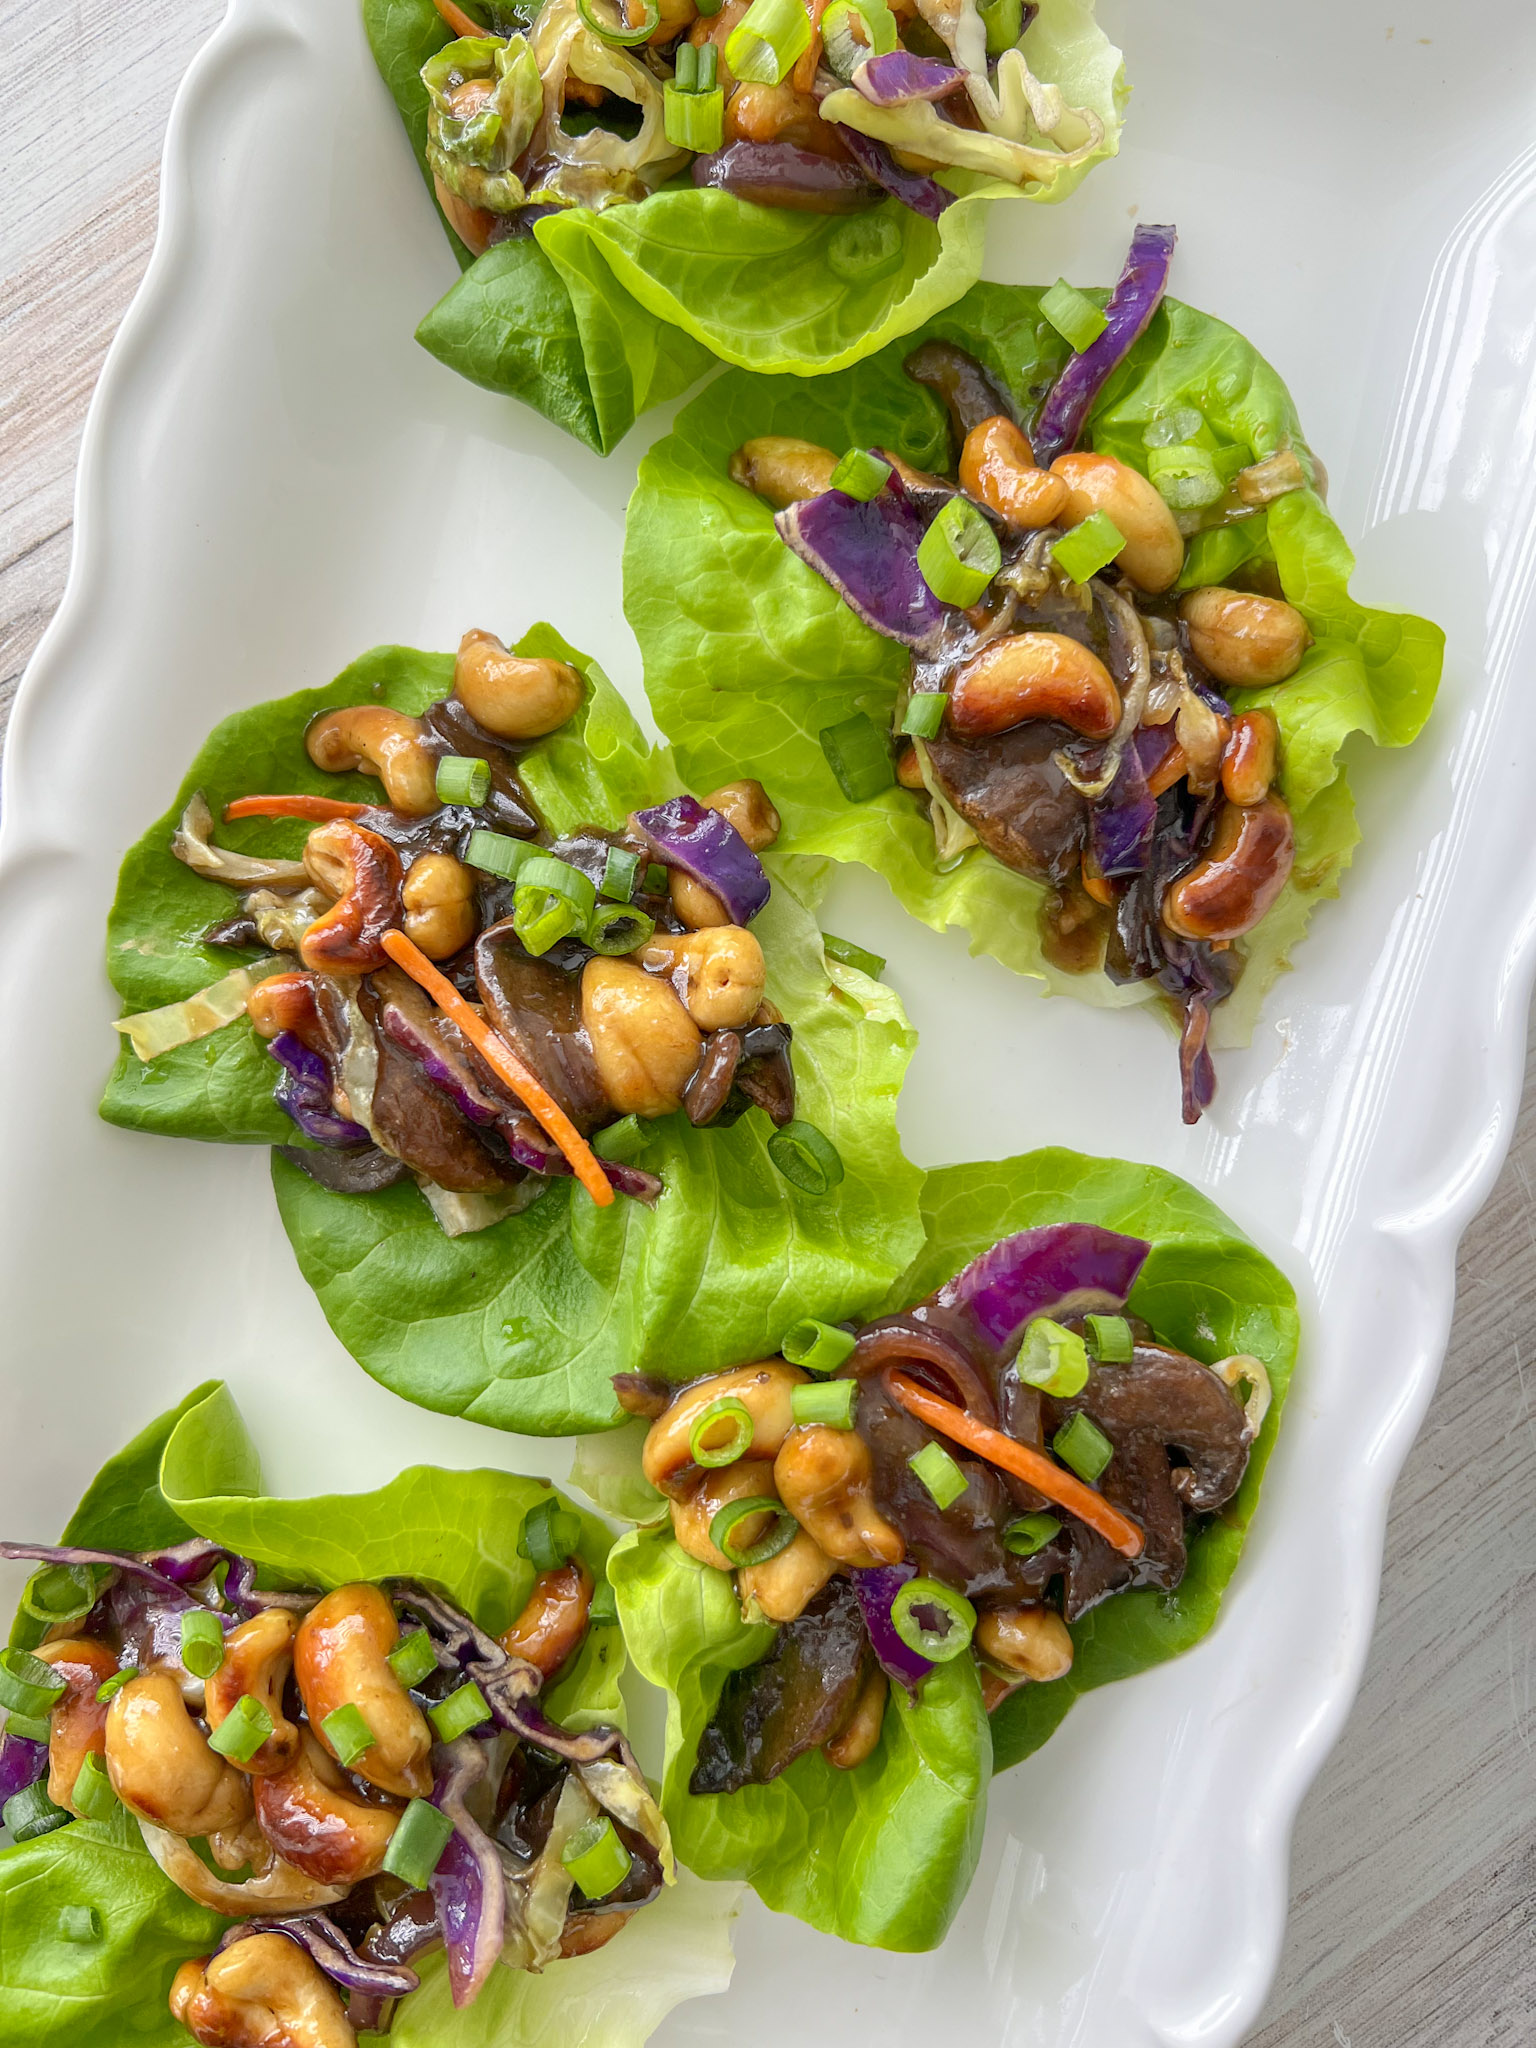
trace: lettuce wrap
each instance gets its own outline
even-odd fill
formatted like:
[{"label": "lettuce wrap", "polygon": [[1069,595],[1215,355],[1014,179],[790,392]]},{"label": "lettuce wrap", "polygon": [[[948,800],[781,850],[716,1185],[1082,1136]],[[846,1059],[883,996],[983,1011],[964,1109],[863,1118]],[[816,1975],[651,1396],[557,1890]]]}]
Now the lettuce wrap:
[{"label": "lettuce wrap", "polygon": [[[815,869],[770,858],[776,886],[756,923],[769,961],[769,990],[791,1021],[802,1110],[833,1142],[845,1168],[841,1183],[821,1197],[789,1185],[768,1156],[772,1127],[758,1109],[726,1129],[694,1129],[683,1115],[618,1127],[613,1154],[657,1174],[665,1189],[653,1207],[624,1198],[600,1210],[568,1180],[551,1182],[533,1205],[469,1236],[447,1237],[412,1182],[371,1194],[333,1193],[273,1152],[273,1180],[284,1228],[334,1331],[365,1369],[407,1400],[509,1429],[548,1435],[604,1427],[619,1419],[610,1375],[643,1365],[665,1373],[685,1358],[690,1371],[772,1349],[813,1302],[858,1315],[879,1299],[920,1242],[915,1171],[900,1153],[894,1108],[914,1037],[890,990],[823,957],[820,934],[801,896]],[[331,685],[233,715],[213,733],[169,811],[126,856],[109,925],[107,965],[128,1013],[186,1001],[248,961],[257,977],[271,970],[253,951],[204,945],[201,935],[230,909],[229,890],[194,873],[170,852],[176,821],[197,789],[215,806],[255,788],[368,798],[378,784],[317,770],[302,745],[306,723],[321,707],[371,698],[414,714],[450,689],[454,657],[384,647],[364,656]],[[101,1106],[105,1119],[129,1129],[210,1141],[280,1146],[296,1134],[272,1093],[278,1069],[243,1013],[242,994],[230,1021],[145,1063],[125,1039]],[[677,788],[668,755],[652,751],[613,687],[548,627],[536,627],[518,649],[572,659],[590,686],[578,716],[521,758],[520,777],[553,832],[623,817]],[[219,827],[221,841],[240,851],[292,855],[303,849],[305,822],[252,818]]]},{"label": "lettuce wrap", "polygon": [[[818,742],[819,731],[861,711],[885,727],[910,672],[906,649],[874,633],[779,537],[771,510],[727,475],[731,454],[752,436],[787,435],[833,448],[883,446],[922,470],[950,470],[950,430],[938,398],[903,372],[912,336],[857,369],[810,383],[733,373],[711,384],[644,459],[628,519],[625,558],[626,610],[642,647],[649,698],[685,775],[705,783],[727,762],[749,761],[772,788],[786,825],[781,844],[794,852],[862,863],[883,875],[906,908],[934,928],[963,927],[972,947],[1059,992],[1108,1007],[1155,999],[1156,981],[1112,982],[1102,971],[1067,973],[1046,958],[1040,929],[1047,886],[1005,866],[977,844],[945,860],[917,795],[894,785],[861,804],[847,801]],[[1234,993],[1213,1011],[1212,1043],[1246,1043],[1262,1000],[1322,898],[1335,894],[1359,833],[1341,749],[1355,732],[1384,747],[1410,743],[1428,718],[1440,674],[1444,635],[1422,618],[1364,608],[1348,594],[1354,559],[1318,488],[1321,475],[1281,378],[1234,329],[1169,298],[1096,396],[1081,443],[1148,474],[1150,452],[1178,432],[1200,458],[1230,468],[1291,451],[1310,481],[1253,514],[1194,534],[1177,588],[1268,578],[1303,615],[1314,639],[1293,679],[1268,689],[1233,692],[1233,711],[1268,707],[1280,726],[1280,792],[1295,819],[1295,867],[1282,895],[1237,948],[1243,964]],[[1072,355],[1041,310],[1041,291],[983,284],[923,327],[920,338],[955,344],[978,359],[1027,420]]]},{"label": "lettuce wrap", "polygon": [[1067,1677],[1014,1690],[988,1718],[971,1658],[938,1664],[911,1701],[893,1684],[878,1749],[852,1772],[832,1769],[819,1751],[802,1756],[772,1782],[713,1797],[689,1792],[694,1760],[728,1674],[765,1656],[776,1631],[742,1619],[729,1577],[684,1553],[664,1520],[632,1531],[615,1544],[608,1566],[631,1659],[669,1694],[663,1805],[681,1859],[702,1876],[746,1878],[768,1905],[845,1939],[906,1951],[935,1947],[964,1897],[980,1851],[989,1776],[1025,1759],[1046,1741],[1080,1693],[1149,1668],[1187,1649],[1211,1629],[1241,1552],[1278,1425],[1299,1337],[1294,1292],[1282,1274],[1206,1199],[1170,1173],[1053,1148],[999,1162],[951,1166],[928,1175],[921,1200],[926,1243],[881,1308],[889,1314],[930,1293],[1003,1236],[1044,1224],[1087,1222],[1152,1242],[1127,1305],[1166,1341],[1207,1364],[1241,1352],[1262,1361],[1273,1397],[1236,1496],[1190,1538],[1187,1571],[1175,1592],[1144,1588],[1115,1594],[1071,1626],[1076,1658]]},{"label": "lettuce wrap", "polygon": [[[980,274],[988,201],[1006,197],[1052,203],[1068,196],[1095,163],[1116,153],[1125,93],[1120,55],[1095,24],[1092,0],[1042,0],[1018,45],[1035,78],[1100,124],[1103,140],[1055,174],[1017,183],[983,167],[949,169],[940,182],[957,196],[934,221],[890,198],[869,212],[841,216],[760,205],[731,193],[674,181],[635,203],[568,204],[537,219],[531,235],[495,243],[476,258],[444,220],[465,275],[423,319],[417,337],[433,355],[475,383],[522,399],[599,453],[610,453],[643,410],[683,392],[717,357],[755,371],[815,375],[860,361],[960,297]],[[430,0],[363,0],[368,39],[427,178],[431,101],[420,71],[455,35]],[[642,79],[630,93],[656,90]]]},{"label": "lettuce wrap", "polygon": [[[432,1580],[488,1630],[504,1630],[528,1596],[535,1573],[516,1547],[526,1515],[552,1493],[546,1483],[499,1472],[412,1468],[372,1493],[288,1501],[262,1494],[258,1457],[227,1388],[209,1381],[144,1430],[97,1474],[64,1531],[64,1542],[93,1549],[163,1550],[200,1536],[256,1560],[268,1585],[331,1585],[395,1574]],[[160,2048],[190,2048],[191,2036],[169,2015],[167,1989],[180,1962],[211,1950],[230,1921],[194,1903],[162,1873],[144,1845],[137,1821],[119,1804],[105,1820],[80,1820],[0,1852],[0,2041],[22,2048],[115,2048],[129,2038]],[[542,1977],[498,1968],[473,2007],[454,2013],[441,1954],[422,1962],[422,1988],[404,2001],[389,2039],[417,2048],[464,2048],[513,2035],[555,2048],[577,2048],[597,2034],[616,2048],[639,2048],[666,2011],[683,1998],[723,1989],[730,1975],[730,1893],[683,1880],[644,1920],[594,1956],[554,1962]],[[617,1627],[598,1624],[548,1700],[569,1725],[623,1722],[618,1680],[625,1656]],[[610,1540],[600,1522],[582,1514],[578,1548],[599,1580]],[[91,1940],[70,1940],[60,1931],[67,1908],[95,1913]],[[10,1639],[16,1648],[36,1644],[43,1632],[23,1611]]]}]

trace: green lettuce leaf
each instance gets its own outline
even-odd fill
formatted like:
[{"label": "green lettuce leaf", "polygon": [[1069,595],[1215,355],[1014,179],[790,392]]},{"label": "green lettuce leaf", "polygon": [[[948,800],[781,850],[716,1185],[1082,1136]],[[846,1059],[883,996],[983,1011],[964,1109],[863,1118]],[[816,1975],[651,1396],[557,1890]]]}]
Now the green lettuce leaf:
[{"label": "green lettuce leaf", "polygon": [[[1105,125],[1104,144],[1045,189],[1026,189],[960,172],[948,179],[960,196],[936,225],[889,200],[876,211],[899,228],[899,247],[872,272],[853,265],[848,220],[754,205],[725,193],[675,183],[640,204],[564,212],[538,222],[534,240],[499,245],[480,257],[420,325],[417,338],[441,361],[476,383],[523,399],[600,453],[609,453],[643,409],[679,394],[718,357],[754,370],[814,375],[859,361],[959,298],[981,273],[988,201],[1005,198],[1055,203],[1071,194],[1094,164],[1116,153],[1126,94],[1120,55],[1095,24],[1093,0],[1045,0],[1022,45],[1038,77],[1060,86],[1067,104],[1091,108]],[[370,42],[420,160],[424,160],[427,100],[416,71],[451,35],[429,0],[363,0]]]},{"label": "green lettuce leaf", "polygon": [[[849,805],[823,757],[816,734],[859,709],[884,722],[907,670],[906,652],[873,633],[777,537],[769,508],[728,479],[729,455],[752,435],[792,435],[834,447],[888,445],[920,467],[948,467],[950,442],[941,406],[902,373],[914,336],[851,372],[810,382],[733,373],[710,384],[642,461],[625,537],[626,610],[642,647],[650,702],[686,777],[702,786],[719,780],[725,762],[751,761],[783,815],[785,850],[863,863],[884,875],[902,903],[932,928],[963,927],[972,947],[1060,992],[1110,1007],[1153,999],[1151,983],[1116,988],[1103,974],[1065,975],[1043,959],[1038,925],[1043,888],[974,847],[942,869],[917,798],[895,787],[867,804]],[[1422,618],[1365,609],[1348,595],[1354,557],[1319,495],[1310,488],[1276,500],[1265,515],[1203,537],[1191,548],[1184,583],[1217,581],[1243,558],[1271,564],[1316,638],[1295,679],[1272,690],[1237,693],[1239,706],[1269,705],[1282,728],[1282,791],[1296,816],[1297,862],[1291,885],[1257,932],[1238,944],[1246,967],[1236,995],[1215,1014],[1218,1042],[1241,1041],[1320,897],[1333,894],[1358,836],[1340,751],[1353,732],[1388,747],[1412,741],[1430,712],[1440,672],[1444,635]],[[1183,407],[1198,409],[1212,449],[1240,449],[1248,462],[1289,446],[1311,462],[1292,403],[1278,375],[1234,329],[1170,299],[1099,398],[1085,439],[1145,471],[1147,424]],[[1012,393],[1025,417],[1063,365],[1068,346],[1040,316],[1038,290],[981,284],[922,331],[967,346]]]},{"label": "green lettuce leaf", "polygon": [[[829,1135],[845,1163],[845,1180],[826,1198],[791,1189],[767,1156],[771,1125],[755,1109],[729,1130],[695,1131],[681,1114],[644,1127],[625,1155],[661,1175],[667,1189],[654,1209],[623,1199],[600,1211],[569,1181],[555,1183],[527,1210],[475,1235],[446,1238],[413,1182],[364,1197],[329,1192],[273,1154],[278,1208],[299,1262],[338,1337],[369,1372],[410,1401],[514,1430],[557,1435],[618,1422],[610,1376],[631,1368],[690,1374],[775,1350],[784,1331],[818,1301],[847,1316],[867,1312],[916,1249],[918,1172],[900,1154],[894,1110],[914,1037],[891,991],[845,969],[829,975],[815,922],[797,890],[813,896],[819,876],[813,864],[771,861],[776,887],[755,925],[769,962],[769,993],[793,1023],[801,1113]],[[230,891],[196,875],[170,853],[170,835],[189,795],[201,788],[215,811],[242,792],[302,790],[368,799],[379,791],[366,777],[330,777],[309,762],[301,735],[323,706],[374,699],[415,714],[451,688],[453,657],[388,646],[371,651],[329,686],[236,714],[214,731],[170,809],[126,856],[108,928],[108,971],[129,1012],[185,999],[252,954],[205,946],[199,935],[231,911]],[[143,1064],[124,1041],[101,1106],[106,1119],[127,1128],[223,1142],[292,1143],[295,1129],[273,1100],[274,1064],[245,1018]],[[574,660],[592,686],[578,717],[522,758],[523,781],[556,834],[586,822],[612,823],[676,790],[669,757],[652,750],[617,692],[549,627],[535,627],[518,648]],[[247,820],[219,828],[219,841],[241,851],[296,856],[308,829],[298,820]]]},{"label": "green lettuce leaf", "polygon": [[851,1773],[835,1772],[816,1754],[800,1759],[775,1782],[730,1795],[694,1796],[687,1788],[699,1741],[728,1674],[766,1655],[774,1630],[742,1622],[729,1578],[687,1556],[664,1525],[633,1531],[616,1543],[608,1564],[629,1652],[638,1670],[669,1693],[663,1804],[681,1857],[701,1875],[747,1878],[767,1903],[846,1939],[902,1950],[931,1947],[941,1939],[966,1890],[979,1852],[989,1774],[1018,1762],[1047,1740],[1080,1693],[1155,1665],[1191,1646],[1212,1627],[1253,1516],[1295,1358],[1299,1329],[1294,1292],[1280,1271],[1209,1201],[1171,1173],[1053,1148],[1002,1161],[951,1166],[928,1175],[922,1197],[924,1248],[881,1306],[887,1314],[932,1292],[981,1252],[1014,1231],[1062,1221],[1092,1222],[1152,1241],[1130,1305],[1169,1341],[1209,1364],[1239,1352],[1259,1357],[1271,1377],[1272,1404],[1237,1496],[1192,1535],[1185,1579],[1173,1594],[1144,1589],[1116,1596],[1072,1626],[1076,1659],[1068,1677],[1011,1694],[987,1722],[969,1658],[939,1668],[910,1705],[897,1687],[876,1755]]}]

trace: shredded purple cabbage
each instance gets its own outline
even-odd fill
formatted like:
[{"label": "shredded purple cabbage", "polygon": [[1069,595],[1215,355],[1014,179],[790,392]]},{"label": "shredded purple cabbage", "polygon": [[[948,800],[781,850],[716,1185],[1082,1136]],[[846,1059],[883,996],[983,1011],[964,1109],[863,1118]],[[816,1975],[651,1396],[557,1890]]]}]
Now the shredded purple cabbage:
[{"label": "shredded purple cabbage", "polygon": [[631,814],[630,826],[667,866],[680,868],[712,891],[722,901],[734,924],[746,926],[768,903],[772,887],[758,857],[727,818],[685,793],[662,804]]},{"label": "shredded purple cabbage", "polygon": [[1091,852],[1102,874],[1109,879],[1143,872],[1150,858],[1158,814],[1157,803],[1147,787],[1146,762],[1160,760],[1164,742],[1158,729],[1139,728],[1123,754],[1117,774],[1104,798],[1093,806],[1090,813]]},{"label": "shredded purple cabbage", "polygon": [[889,1678],[903,1685],[910,1694],[934,1667],[931,1662],[909,1647],[896,1630],[891,1611],[897,1594],[908,1581],[917,1575],[915,1564],[906,1563],[852,1571],[851,1577],[875,1655]]},{"label": "shredded purple cabbage", "polygon": [[1036,461],[1043,469],[1076,445],[1093,404],[1105,384],[1148,326],[1164,295],[1177,236],[1173,226],[1145,225],[1136,228],[1125,267],[1104,308],[1108,326],[1084,352],[1071,356],[1041,405],[1031,438]]},{"label": "shredded purple cabbage", "polygon": [[920,101],[936,103],[964,89],[966,73],[953,66],[900,49],[866,59],[854,68],[850,83],[873,106],[890,109]]},{"label": "shredded purple cabbage", "polygon": [[337,1114],[333,1106],[333,1084],[329,1066],[324,1057],[305,1045],[294,1033],[283,1031],[268,1042],[268,1050],[285,1069],[274,1091],[274,1099],[304,1135],[323,1147],[338,1149],[370,1143],[368,1131],[353,1121]]},{"label": "shredded purple cabbage", "polygon": [[4,1731],[0,1733],[0,1806],[41,1779],[48,1769],[49,1748],[47,1743],[32,1741]]},{"label": "shredded purple cabbage", "polygon": [[300,1946],[331,1979],[349,1992],[389,1999],[405,1996],[419,1988],[419,1974],[402,1964],[385,1964],[363,1958],[327,1913],[316,1911],[294,1916],[256,1916],[236,1922],[225,1931],[217,1945],[220,1953],[245,1937],[263,1932],[279,1933]]},{"label": "shredded purple cabbage", "polygon": [[496,1847],[470,1815],[465,1804],[465,1795],[486,1773],[485,1747],[467,1735],[437,1752],[432,1802],[453,1822],[455,1829],[429,1882],[446,1943],[451,1995],[456,2008],[473,2002],[502,1951],[506,1931],[507,1889],[505,1871]]},{"label": "shredded purple cabbage", "polygon": [[[142,1579],[158,1589],[178,1610],[197,1605],[217,1611],[212,1601],[187,1591],[184,1582],[171,1574],[179,1570],[187,1577],[193,1576],[184,1564],[184,1554],[195,1547],[182,1545],[181,1550],[152,1554],[149,1561],[135,1556],[66,1545],[40,1545],[0,1542],[0,1559],[66,1565],[106,1565]],[[230,1559],[231,1553],[203,1543],[196,1545],[196,1553],[206,1561],[195,1578],[204,1578],[220,1563]]]},{"label": "shredded purple cabbage", "polygon": [[775,526],[785,543],[828,583],[864,623],[883,636],[906,645],[920,656],[937,655],[950,611],[932,591],[918,566],[918,549],[929,521],[894,474],[889,484],[872,500],[859,500],[835,489],[791,505],[775,515]]},{"label": "shredded purple cabbage", "polygon": [[910,210],[932,221],[937,221],[956,196],[930,175],[898,165],[889,147],[880,139],[864,135],[846,124],[833,124],[839,126],[840,137],[848,152],[872,181]]},{"label": "shredded purple cabbage", "polygon": [[1017,1232],[979,1255],[939,1290],[934,1298],[939,1308],[966,1308],[984,1341],[1004,1356],[1010,1353],[1028,1323],[1036,1317],[1121,1310],[1152,1247],[1149,1242],[1090,1224],[1062,1223]]}]

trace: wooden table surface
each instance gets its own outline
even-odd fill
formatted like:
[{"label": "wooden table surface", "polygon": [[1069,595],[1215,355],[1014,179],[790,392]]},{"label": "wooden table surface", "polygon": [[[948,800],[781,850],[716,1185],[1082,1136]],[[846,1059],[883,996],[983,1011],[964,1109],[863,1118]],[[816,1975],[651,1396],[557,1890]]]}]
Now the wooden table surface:
[{"label": "wooden table surface", "polygon": [[[1536,1439],[1521,1347],[1533,1345],[1527,1306],[1536,1296],[1536,1060],[1531,1061],[1517,1140],[1493,1196],[1461,1247],[1458,1309],[1444,1379],[1393,1502],[1377,1632],[1363,1689],[1341,1742],[1303,1808],[1295,1840],[1291,1916],[1279,1978],[1251,2048],[1527,2048],[1536,2037]],[[0,232],[0,719],[62,592],[70,555],[73,478],[83,414],[108,344],[142,274],[155,232],[159,153],[171,95],[188,60],[222,13],[221,0],[123,0],[89,13],[78,0],[0,0],[0,76],[10,79],[0,170],[6,201]],[[60,63],[68,69],[69,147],[59,142]],[[1318,1530],[1317,1569],[1327,1570],[1327,1529]]]}]

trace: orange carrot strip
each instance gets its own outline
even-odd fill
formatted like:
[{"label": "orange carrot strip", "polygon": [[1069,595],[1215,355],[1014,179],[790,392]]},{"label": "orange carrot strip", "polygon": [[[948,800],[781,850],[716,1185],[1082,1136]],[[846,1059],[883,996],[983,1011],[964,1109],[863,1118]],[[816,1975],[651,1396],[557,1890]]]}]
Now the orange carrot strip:
[{"label": "orange carrot strip", "polygon": [[225,807],[224,814],[225,823],[247,817],[295,817],[321,822],[339,819],[355,819],[363,814],[370,806],[315,795],[288,794],[284,795],[255,795],[238,799]]},{"label": "orange carrot strip", "polygon": [[888,1370],[883,1379],[897,1402],[930,1427],[1018,1477],[1087,1524],[1124,1556],[1136,1558],[1145,1546],[1141,1529],[1097,1492],[1041,1452],[974,1420],[965,1410],[929,1392],[916,1381],[898,1371]]},{"label": "orange carrot strip", "polygon": [[598,1160],[562,1108],[518,1056],[509,1044],[483,1019],[403,932],[392,928],[382,935],[381,945],[390,958],[421,986],[465,1035],[495,1073],[517,1096],[568,1160],[577,1178],[598,1206],[612,1205],[615,1193]]},{"label": "orange carrot strip", "polygon": [[476,21],[450,0],[434,0],[434,4],[441,17],[459,38],[470,37],[481,38],[489,33],[484,26]]},{"label": "orange carrot strip", "polygon": [[813,89],[822,51],[821,19],[830,0],[810,0],[809,11],[812,24],[811,42],[796,63],[791,74],[791,83],[798,92],[810,93]]}]

